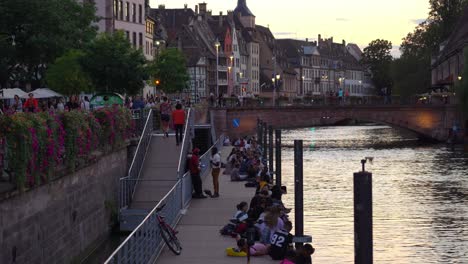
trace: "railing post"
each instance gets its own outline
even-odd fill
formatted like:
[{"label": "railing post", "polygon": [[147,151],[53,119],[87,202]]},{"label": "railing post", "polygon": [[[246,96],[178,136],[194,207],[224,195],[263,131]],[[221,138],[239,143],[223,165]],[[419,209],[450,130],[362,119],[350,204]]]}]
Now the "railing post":
[{"label": "railing post", "polygon": [[276,182],[276,184],[280,189],[282,184],[281,173],[282,168],[281,167],[281,130],[277,129],[278,130],[275,130],[275,141],[276,161],[275,176]]},{"label": "railing post", "polygon": [[270,124],[269,129],[269,147],[268,145],[269,153],[269,170],[270,174],[273,173],[273,165],[274,161],[273,154],[273,146],[274,142],[273,137],[273,128]]},{"label": "railing post", "polygon": [[264,122],[263,125],[263,156],[263,160],[266,161],[267,159],[267,145],[268,127],[266,122]]},{"label": "railing post", "polygon": [[[294,161],[295,183],[295,236],[300,237],[304,237],[304,222],[303,199],[303,140],[294,140]],[[302,246],[302,243],[296,243],[296,247]]]}]

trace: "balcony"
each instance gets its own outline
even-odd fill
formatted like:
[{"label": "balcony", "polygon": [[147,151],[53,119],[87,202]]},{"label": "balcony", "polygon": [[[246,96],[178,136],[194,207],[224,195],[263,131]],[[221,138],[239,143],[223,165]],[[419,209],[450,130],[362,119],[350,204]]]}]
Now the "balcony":
[{"label": "balcony", "polygon": [[227,85],[228,85],[228,80],[226,79],[219,79],[218,83],[219,83],[220,86]]}]

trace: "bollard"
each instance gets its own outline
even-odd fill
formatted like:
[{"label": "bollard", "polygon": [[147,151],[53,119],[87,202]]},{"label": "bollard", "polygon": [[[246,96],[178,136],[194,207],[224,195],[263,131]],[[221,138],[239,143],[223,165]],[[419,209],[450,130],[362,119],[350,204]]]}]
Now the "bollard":
[{"label": "bollard", "polygon": [[269,129],[269,147],[268,145],[269,153],[269,171],[271,176],[273,172],[273,166],[274,160],[273,155],[273,151],[274,145],[273,147],[274,142],[273,137],[273,128],[270,124]]},{"label": "bollard", "polygon": [[355,264],[369,264],[373,263],[373,235],[372,204],[372,173],[366,172],[365,167],[366,160],[365,159],[361,161],[362,165],[362,172],[354,173],[354,224],[355,242],[354,240],[355,248]]},{"label": "bollard", "polygon": [[267,141],[268,131],[268,127],[266,122],[264,122],[263,125],[263,133],[264,133],[262,137],[263,137],[263,160],[266,161],[267,159]]},{"label": "bollard", "polygon": [[281,167],[281,130],[275,130],[275,139],[276,163],[275,174],[276,184],[280,189],[282,184],[281,173],[282,168]]},{"label": "bollard", "polygon": [[[303,198],[303,140],[294,140],[294,163],[295,185],[295,237],[304,237],[304,221]],[[296,247],[299,247],[303,245],[303,243],[296,243]]]}]

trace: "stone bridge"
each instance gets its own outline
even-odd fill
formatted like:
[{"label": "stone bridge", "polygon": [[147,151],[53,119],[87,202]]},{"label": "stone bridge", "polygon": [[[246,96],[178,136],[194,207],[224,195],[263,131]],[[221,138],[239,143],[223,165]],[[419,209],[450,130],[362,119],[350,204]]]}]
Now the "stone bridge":
[{"label": "stone bridge", "polygon": [[[378,106],[364,105],[355,105],[351,106],[299,106],[277,107],[239,108],[214,108],[210,109],[212,118],[218,134],[223,133],[232,137],[248,135],[254,135],[256,130],[257,119],[261,119],[274,127],[282,129],[334,125],[346,120],[368,121],[406,129],[415,132],[422,138],[434,139],[441,141],[445,141],[450,138],[452,126],[456,123],[465,126],[456,110],[456,106],[452,105],[382,105]],[[462,129],[463,135],[466,130]]]}]

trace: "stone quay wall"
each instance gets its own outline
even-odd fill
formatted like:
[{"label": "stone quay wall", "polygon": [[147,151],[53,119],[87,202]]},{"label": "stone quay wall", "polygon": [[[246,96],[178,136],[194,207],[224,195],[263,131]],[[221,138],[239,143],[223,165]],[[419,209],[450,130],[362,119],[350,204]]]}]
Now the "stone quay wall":
[{"label": "stone quay wall", "polygon": [[96,162],[70,175],[65,176],[47,184],[33,189],[21,194],[13,195],[7,199],[0,202],[0,264],[19,263],[76,263],[80,257],[106,238],[110,231],[112,213],[116,213],[118,202],[119,178],[125,177],[127,169],[127,148],[123,148],[118,151],[101,157]]}]

